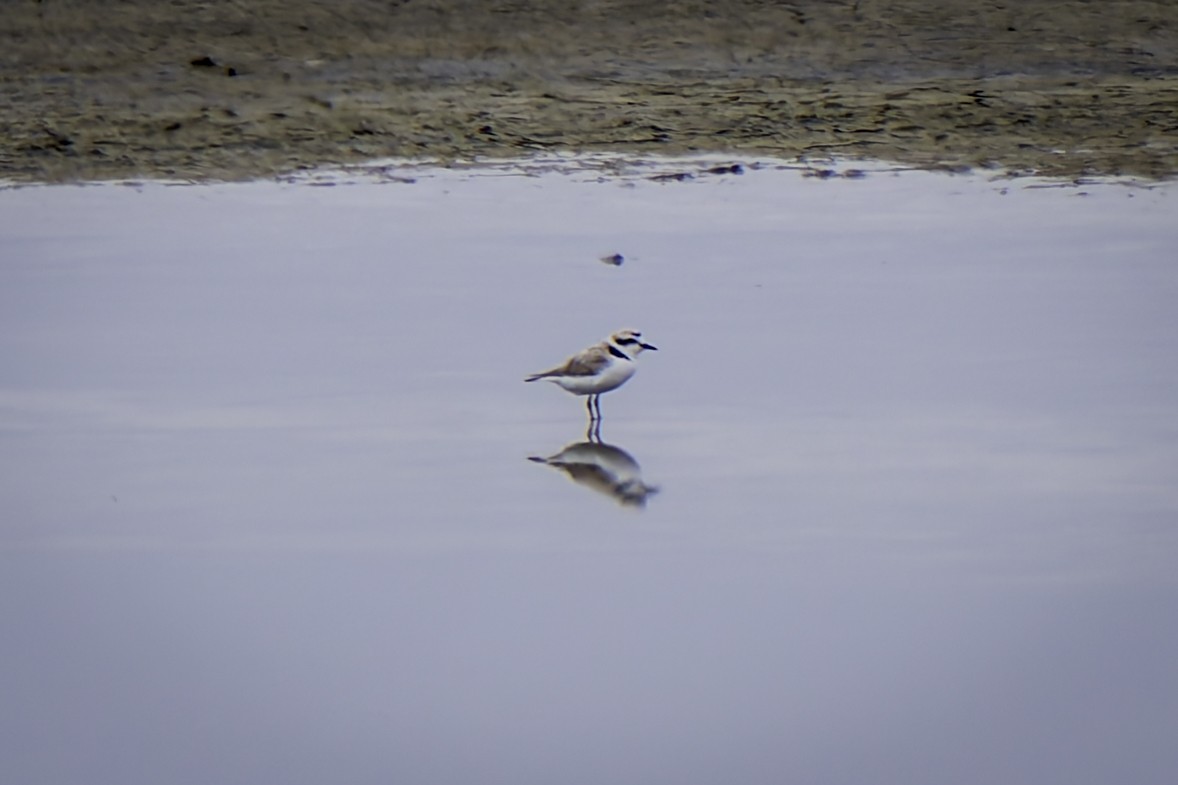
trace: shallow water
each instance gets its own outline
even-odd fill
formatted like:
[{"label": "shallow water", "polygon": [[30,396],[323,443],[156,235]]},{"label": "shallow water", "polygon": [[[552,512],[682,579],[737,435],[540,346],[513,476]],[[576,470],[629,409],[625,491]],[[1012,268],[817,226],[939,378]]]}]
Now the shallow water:
[{"label": "shallow water", "polygon": [[[984,178],[890,171],[823,179],[772,166],[718,175],[691,161],[622,171],[406,168],[282,185],[35,187],[0,192],[0,621],[4,628],[0,776],[9,782],[486,782],[1168,783],[1175,767],[1178,515],[1178,234],[1172,185],[993,183]],[[602,446],[588,444],[583,400],[521,379],[626,325],[657,345],[625,388],[603,397]],[[602,481],[601,465],[627,479],[628,499]],[[539,463],[572,445],[573,470]],[[684,170],[690,181],[655,182],[650,175]]]}]

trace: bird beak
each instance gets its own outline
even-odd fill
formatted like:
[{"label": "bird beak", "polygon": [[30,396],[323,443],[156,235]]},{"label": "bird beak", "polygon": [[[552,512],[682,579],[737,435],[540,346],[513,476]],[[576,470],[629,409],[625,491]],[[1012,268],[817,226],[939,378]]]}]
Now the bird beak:
[{"label": "bird beak", "polygon": [[640,345],[643,349],[648,350],[657,350],[657,347],[654,346],[646,343],[640,343]]}]

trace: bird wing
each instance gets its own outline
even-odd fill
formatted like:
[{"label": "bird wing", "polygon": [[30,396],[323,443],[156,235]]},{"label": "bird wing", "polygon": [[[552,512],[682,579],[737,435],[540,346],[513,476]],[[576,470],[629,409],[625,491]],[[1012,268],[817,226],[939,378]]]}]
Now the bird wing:
[{"label": "bird wing", "polygon": [[610,357],[607,350],[601,346],[597,345],[589,348],[568,359],[563,365],[532,376],[526,380],[530,381],[555,376],[593,376],[610,363]]}]

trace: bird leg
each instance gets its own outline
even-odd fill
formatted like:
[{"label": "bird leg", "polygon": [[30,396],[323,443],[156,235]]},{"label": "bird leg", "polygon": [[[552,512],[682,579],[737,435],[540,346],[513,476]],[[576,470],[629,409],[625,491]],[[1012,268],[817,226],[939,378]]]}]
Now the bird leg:
[{"label": "bird leg", "polygon": [[600,394],[592,394],[587,397],[587,410],[589,414],[590,421],[592,422],[600,420],[601,416],[600,409]]}]

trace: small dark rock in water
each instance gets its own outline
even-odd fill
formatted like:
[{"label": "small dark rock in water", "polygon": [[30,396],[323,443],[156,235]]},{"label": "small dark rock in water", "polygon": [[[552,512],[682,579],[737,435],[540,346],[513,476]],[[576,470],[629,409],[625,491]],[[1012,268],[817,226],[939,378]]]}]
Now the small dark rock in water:
[{"label": "small dark rock in water", "polygon": [[217,63],[210,57],[206,55],[199,58],[194,59],[190,61],[190,65],[196,67],[205,67],[207,68],[216,67]]},{"label": "small dark rock in water", "polygon": [[838,176],[838,173],[832,169],[808,169],[803,172],[803,176],[821,179],[829,179]]},{"label": "small dark rock in water", "polygon": [[866,177],[866,172],[859,169],[849,169],[843,172],[843,177],[849,179],[861,179]]},{"label": "small dark rock in water", "polygon": [[744,173],[744,167],[738,163],[737,164],[716,166],[707,170],[707,173],[712,174],[729,174],[740,175]]},{"label": "small dark rock in water", "polygon": [[624,256],[619,253],[615,253],[599,258],[604,263],[616,266],[621,266],[624,261]]},{"label": "small dark rock in water", "polygon": [[678,172],[674,173],[655,175],[649,178],[650,180],[658,182],[683,181],[693,179],[693,175],[686,172]]}]

